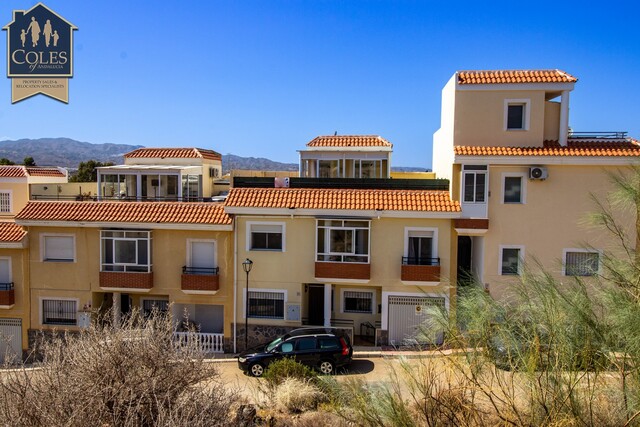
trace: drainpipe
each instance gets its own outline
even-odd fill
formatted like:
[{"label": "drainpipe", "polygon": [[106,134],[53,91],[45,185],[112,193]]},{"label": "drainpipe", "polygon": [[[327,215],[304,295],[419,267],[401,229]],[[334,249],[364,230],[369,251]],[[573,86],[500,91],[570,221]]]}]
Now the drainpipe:
[{"label": "drainpipe", "polygon": [[568,132],[569,105],[569,90],[563,90],[561,96],[561,104],[559,130],[559,142],[560,146],[567,146]]},{"label": "drainpipe", "polygon": [[239,217],[237,215],[233,220],[234,247],[233,264],[233,281],[234,285],[233,298],[233,351],[235,354],[237,351],[237,252],[238,248],[237,241],[237,221]]}]

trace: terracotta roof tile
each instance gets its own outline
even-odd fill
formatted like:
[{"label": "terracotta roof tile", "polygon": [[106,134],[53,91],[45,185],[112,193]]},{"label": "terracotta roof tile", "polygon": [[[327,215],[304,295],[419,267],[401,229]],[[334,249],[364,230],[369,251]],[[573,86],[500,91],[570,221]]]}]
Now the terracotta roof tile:
[{"label": "terracotta roof tile", "polygon": [[573,156],[602,157],[631,157],[640,156],[640,144],[636,141],[631,139],[622,141],[582,140],[569,140],[567,146],[560,146],[557,141],[545,141],[543,147],[511,147],[489,146],[454,146],[454,155],[471,156],[559,156],[569,157]]},{"label": "terracotta roof tile", "polygon": [[319,136],[315,138],[307,144],[307,147],[390,147],[394,146],[390,142],[379,136],[375,135],[339,135],[335,136]]},{"label": "terracotta roof tile", "polygon": [[572,83],[578,80],[566,72],[556,69],[550,70],[498,70],[458,71],[458,84],[484,84],[529,83]]},{"label": "terracotta roof tile", "polygon": [[221,160],[222,155],[212,150],[209,150],[197,148],[140,148],[128,153],[123,156],[126,158],[158,158],[162,159],[167,158],[202,158],[216,160]]},{"label": "terracotta roof tile", "polygon": [[370,210],[403,211],[460,212],[460,206],[458,202],[452,201],[447,191],[407,190],[352,189],[278,188],[233,188],[224,206],[231,207],[278,208],[345,210]]},{"label": "terracotta roof tile", "polygon": [[43,221],[50,221],[115,222],[150,223],[228,225],[232,223],[231,218],[224,211],[222,204],[210,203],[160,202],[138,202],[112,201],[86,202],[64,201],[29,201],[24,209],[16,216],[16,220]]},{"label": "terracotta roof tile", "polygon": [[28,174],[31,176],[46,177],[64,177],[66,176],[62,171],[57,168],[35,167],[27,167],[26,169]]},{"label": "terracotta roof tile", "polygon": [[0,166],[0,177],[12,178],[21,177],[26,177],[27,175],[26,171],[24,166],[12,165],[7,165],[3,166]]},{"label": "terracotta roof tile", "polygon": [[0,222],[0,242],[19,242],[26,236],[27,232],[19,225],[15,223],[11,222]]}]

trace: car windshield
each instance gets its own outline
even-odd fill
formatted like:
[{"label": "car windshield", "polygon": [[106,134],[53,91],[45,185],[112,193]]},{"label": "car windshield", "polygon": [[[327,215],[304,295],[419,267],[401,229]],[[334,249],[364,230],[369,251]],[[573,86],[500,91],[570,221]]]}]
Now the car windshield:
[{"label": "car windshield", "polygon": [[267,352],[271,351],[279,344],[283,341],[281,337],[276,339],[267,345],[265,349]]}]

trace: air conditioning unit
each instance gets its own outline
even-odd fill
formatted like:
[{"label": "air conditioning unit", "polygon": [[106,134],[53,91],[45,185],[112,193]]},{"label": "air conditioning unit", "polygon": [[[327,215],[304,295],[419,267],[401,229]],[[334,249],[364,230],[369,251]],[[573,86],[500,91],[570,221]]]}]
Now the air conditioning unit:
[{"label": "air conditioning unit", "polygon": [[548,178],[548,172],[546,167],[531,167],[529,170],[529,178],[533,180],[544,180]]},{"label": "air conditioning unit", "polygon": [[211,167],[210,166],[209,173],[210,178],[217,178],[219,175],[219,171],[217,168]]}]

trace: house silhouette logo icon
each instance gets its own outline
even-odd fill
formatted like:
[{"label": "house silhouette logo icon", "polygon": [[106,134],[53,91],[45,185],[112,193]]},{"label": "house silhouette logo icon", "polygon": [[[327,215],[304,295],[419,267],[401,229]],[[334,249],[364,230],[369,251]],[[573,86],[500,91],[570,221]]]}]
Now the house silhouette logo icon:
[{"label": "house silhouette logo icon", "polygon": [[7,75],[12,81],[12,102],[14,103],[40,93],[68,103],[68,79],[73,76],[73,35],[77,27],[40,2],[28,10],[13,10],[13,20],[3,28],[7,33]]}]

